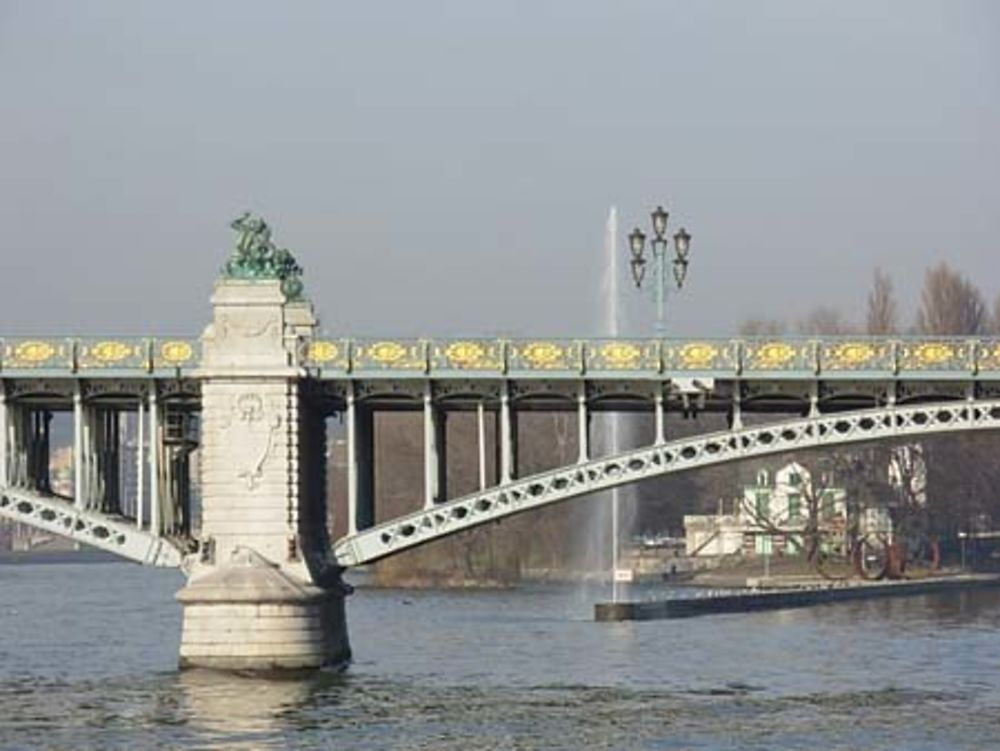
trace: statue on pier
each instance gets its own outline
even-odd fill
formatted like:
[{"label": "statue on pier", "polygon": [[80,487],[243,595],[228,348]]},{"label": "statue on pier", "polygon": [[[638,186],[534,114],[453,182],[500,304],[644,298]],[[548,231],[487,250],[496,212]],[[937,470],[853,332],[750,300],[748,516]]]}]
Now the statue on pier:
[{"label": "statue on pier", "polygon": [[238,234],[234,251],[223,268],[223,277],[234,279],[279,279],[282,284],[282,290],[289,300],[301,300],[303,291],[302,269],[289,250],[277,247],[271,238],[271,227],[260,217],[245,211],[243,215],[232,221],[230,225]]}]

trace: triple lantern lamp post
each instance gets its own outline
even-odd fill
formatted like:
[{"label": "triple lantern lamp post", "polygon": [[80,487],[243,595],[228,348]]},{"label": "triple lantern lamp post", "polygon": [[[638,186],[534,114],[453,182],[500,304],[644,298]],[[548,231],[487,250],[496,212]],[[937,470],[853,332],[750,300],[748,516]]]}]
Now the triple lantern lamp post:
[{"label": "triple lantern lamp post", "polygon": [[[650,242],[652,256],[657,313],[656,318],[656,335],[662,337],[665,333],[665,302],[667,291],[668,239],[666,235],[669,214],[661,205],[651,214],[654,236]],[[687,274],[691,235],[682,227],[673,237],[674,245],[674,256],[672,260],[673,277],[678,291],[682,288]],[[630,262],[633,278],[637,288],[641,288],[645,277],[647,260],[645,256],[646,236],[637,226],[628,236],[631,258]]]}]

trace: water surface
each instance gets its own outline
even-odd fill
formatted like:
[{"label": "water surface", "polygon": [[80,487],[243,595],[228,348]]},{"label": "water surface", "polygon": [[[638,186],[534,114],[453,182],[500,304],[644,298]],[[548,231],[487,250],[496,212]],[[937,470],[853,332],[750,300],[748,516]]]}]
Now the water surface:
[{"label": "water surface", "polygon": [[992,590],[672,621],[598,624],[591,620],[593,602],[608,597],[602,590],[546,585],[507,591],[429,592],[359,589],[347,606],[355,661],[346,673],[280,681],[243,678],[203,671],[175,671],[181,614],[172,594],[183,584],[178,572],[148,570],[126,563],[0,565],[0,749],[109,749],[164,748],[233,749],[804,749],[1000,749],[1000,591]]}]

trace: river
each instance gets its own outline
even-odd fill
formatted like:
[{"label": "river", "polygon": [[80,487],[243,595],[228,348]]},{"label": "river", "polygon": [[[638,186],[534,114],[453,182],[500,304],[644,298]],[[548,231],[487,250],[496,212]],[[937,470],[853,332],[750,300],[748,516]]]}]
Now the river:
[{"label": "river", "polygon": [[347,605],[355,660],[346,672],[287,680],[265,680],[175,669],[181,612],[172,595],[183,584],[178,572],[150,570],[123,563],[0,565],[0,748],[5,749],[563,749],[1000,749],[1000,590],[841,604],[794,610],[671,621],[599,624],[591,620],[593,601],[607,597],[599,589],[549,585],[506,591],[408,591],[359,588]]}]

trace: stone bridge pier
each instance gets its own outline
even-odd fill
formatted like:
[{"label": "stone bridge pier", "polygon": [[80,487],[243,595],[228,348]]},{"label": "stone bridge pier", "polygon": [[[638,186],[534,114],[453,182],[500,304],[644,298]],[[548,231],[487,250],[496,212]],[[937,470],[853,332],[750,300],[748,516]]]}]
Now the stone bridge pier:
[{"label": "stone bridge pier", "polygon": [[324,491],[325,445],[324,421],[310,410],[299,355],[316,324],[311,305],[288,293],[287,282],[277,279],[229,278],[219,279],[212,298],[213,320],[202,336],[203,354],[199,377],[202,397],[202,525],[200,550],[188,564],[189,581],[177,596],[183,607],[183,627],[180,651],[180,667],[204,667],[239,670],[306,669],[342,664],[350,657],[340,570],[329,564]]}]

